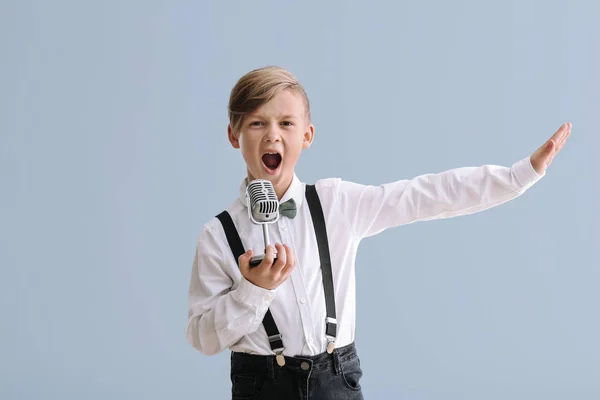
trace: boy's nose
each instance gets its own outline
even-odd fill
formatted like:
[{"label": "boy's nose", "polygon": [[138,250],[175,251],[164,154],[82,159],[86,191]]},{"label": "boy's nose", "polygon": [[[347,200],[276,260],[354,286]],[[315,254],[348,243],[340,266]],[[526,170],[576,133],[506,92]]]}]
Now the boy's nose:
[{"label": "boy's nose", "polygon": [[275,142],[280,141],[281,137],[278,127],[270,127],[267,131],[264,138],[266,142]]}]

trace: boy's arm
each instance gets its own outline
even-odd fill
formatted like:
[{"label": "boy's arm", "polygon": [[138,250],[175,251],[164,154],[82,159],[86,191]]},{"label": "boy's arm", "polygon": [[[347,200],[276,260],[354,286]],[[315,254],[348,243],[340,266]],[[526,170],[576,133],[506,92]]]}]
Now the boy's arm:
[{"label": "boy's arm", "polygon": [[340,181],[339,192],[340,206],[347,217],[355,235],[362,238],[374,235],[388,228],[419,221],[447,218],[470,214],[495,206],[517,197],[540,178],[533,169],[528,158],[517,163],[511,168],[490,165],[479,167],[468,167],[455,169],[436,174],[430,174],[419,176],[410,180],[402,180],[378,186],[368,186],[344,181]]},{"label": "boy's arm", "polygon": [[402,180],[378,186],[369,186],[343,181],[339,181],[338,198],[341,210],[346,215],[355,235],[360,238],[376,234],[388,228],[419,221],[446,218],[475,213],[501,204],[520,195],[544,175],[546,169],[563,145],[570,132],[571,124],[565,124],[541,147],[531,156],[519,161],[509,168],[491,165],[455,169],[436,174],[423,175],[410,180]]},{"label": "boy's arm", "polygon": [[186,331],[187,340],[195,348],[207,355],[217,354],[240,340],[243,336],[253,332],[258,329],[269,306],[275,295],[275,291],[264,289],[254,285],[248,281],[240,274],[239,286],[232,290],[234,279],[230,274],[238,274],[237,269],[230,268],[229,275],[224,268],[229,264],[224,259],[221,249],[212,231],[205,227],[199,238],[190,281],[188,319]]}]

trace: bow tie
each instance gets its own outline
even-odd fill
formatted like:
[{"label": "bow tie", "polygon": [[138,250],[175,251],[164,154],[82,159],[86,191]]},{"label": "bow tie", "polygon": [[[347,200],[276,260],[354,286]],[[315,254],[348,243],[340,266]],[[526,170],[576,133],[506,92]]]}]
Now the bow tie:
[{"label": "bow tie", "polygon": [[297,210],[295,201],[292,197],[290,199],[280,204],[279,209],[280,215],[283,216],[290,218],[294,218],[296,215]]}]

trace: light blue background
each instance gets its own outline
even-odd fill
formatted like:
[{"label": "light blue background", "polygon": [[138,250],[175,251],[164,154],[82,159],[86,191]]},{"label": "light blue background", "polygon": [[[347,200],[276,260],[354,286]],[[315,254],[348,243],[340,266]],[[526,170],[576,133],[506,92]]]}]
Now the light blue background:
[{"label": "light blue background", "polygon": [[228,353],[206,358],[185,342],[188,286],[196,238],[203,224],[234,199],[245,170],[241,155],[229,146],[226,136],[228,94],[237,79],[252,68],[273,64],[289,68],[303,82],[311,100],[316,133],[315,145],[302,156],[296,172],[306,182],[333,176],[362,183],[376,184],[456,167],[485,164],[509,165],[533,152],[565,121],[573,121],[573,135],[542,181],[517,200],[473,216],[404,226],[364,241],[357,262],[357,341],[365,374],[362,382],[367,399],[600,399],[600,303],[598,137],[600,98],[600,6],[594,1],[497,1],[345,2],[5,1],[0,2],[0,241],[0,399],[225,399],[229,395]]}]

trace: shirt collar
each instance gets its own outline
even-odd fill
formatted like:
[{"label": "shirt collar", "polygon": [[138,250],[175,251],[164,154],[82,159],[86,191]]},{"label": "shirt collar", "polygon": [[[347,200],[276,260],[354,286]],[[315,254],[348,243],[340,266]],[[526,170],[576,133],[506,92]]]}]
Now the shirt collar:
[{"label": "shirt collar", "polygon": [[[297,209],[299,209],[301,205],[304,198],[304,191],[302,183],[294,173],[292,181],[288,189],[284,194],[279,203],[282,203],[292,198],[293,198],[297,206]],[[248,184],[248,178],[246,178],[240,183],[239,194],[239,199],[243,205],[247,207],[246,193],[246,189]]]}]

